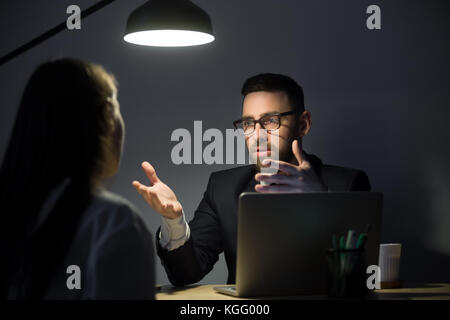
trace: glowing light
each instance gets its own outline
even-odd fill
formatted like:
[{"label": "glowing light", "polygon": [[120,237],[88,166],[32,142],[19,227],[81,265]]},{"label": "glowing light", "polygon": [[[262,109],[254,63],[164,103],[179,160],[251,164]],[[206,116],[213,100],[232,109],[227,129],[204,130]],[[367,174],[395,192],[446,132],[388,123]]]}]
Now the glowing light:
[{"label": "glowing light", "polygon": [[148,30],[146,31],[140,31],[131,33],[124,36],[124,40],[130,43],[147,46],[170,47],[193,46],[206,44],[214,41],[215,37],[210,34],[198,31],[178,30]]}]

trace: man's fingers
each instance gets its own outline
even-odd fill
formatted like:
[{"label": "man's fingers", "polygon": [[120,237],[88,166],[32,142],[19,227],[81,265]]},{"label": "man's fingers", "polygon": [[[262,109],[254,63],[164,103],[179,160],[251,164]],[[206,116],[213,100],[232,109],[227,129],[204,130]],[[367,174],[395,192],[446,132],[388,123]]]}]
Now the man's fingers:
[{"label": "man's fingers", "polygon": [[269,184],[273,183],[283,185],[290,185],[296,183],[299,178],[298,176],[287,175],[281,174],[271,174],[273,175],[267,174],[263,174],[259,173],[255,175],[255,180],[265,182]]},{"label": "man's fingers", "polygon": [[292,164],[285,162],[279,162],[278,165],[278,170],[287,174],[292,175],[296,175],[298,174],[298,170],[296,166]]},{"label": "man's fingers", "polygon": [[158,178],[155,170],[151,164],[145,161],[145,162],[142,163],[142,167],[148,178],[153,185],[159,181],[159,178]]},{"label": "man's fingers", "polygon": [[158,207],[164,207],[165,209],[165,204],[163,204],[160,198],[156,192],[151,188],[153,187],[140,186],[142,187],[139,187],[138,191],[144,198],[147,202],[153,209],[158,210]]},{"label": "man's fingers", "polygon": [[295,139],[292,143],[292,151],[298,162],[299,166],[302,164],[303,160],[301,153],[300,146],[299,148],[299,143],[297,139]]},{"label": "man's fingers", "polygon": [[298,173],[298,167],[290,163],[279,160],[272,160],[266,159],[263,161],[263,165],[265,165],[278,168],[278,170],[291,175],[294,175]]},{"label": "man's fingers", "polygon": [[134,187],[138,190],[141,186],[145,186],[139,182],[140,181],[134,180],[132,183],[133,187]]},{"label": "man's fingers", "polygon": [[142,195],[146,194],[153,195],[154,195],[154,191],[150,189],[152,188],[147,186],[146,186],[142,184],[138,181],[133,181],[133,185],[138,192],[139,193]]},{"label": "man's fingers", "polygon": [[133,186],[140,195],[143,196],[143,191],[141,189],[142,187],[146,187],[140,183],[141,182],[135,180],[135,181],[132,182],[132,184]]},{"label": "man's fingers", "polygon": [[153,199],[158,198],[156,192],[150,187],[144,185],[138,181],[136,180],[135,179],[132,183],[135,188],[140,195],[144,197],[147,202],[151,202]]},{"label": "man's fingers", "polygon": [[288,192],[292,192],[292,187],[287,185],[265,185],[257,184],[256,186],[255,184],[255,189],[257,192],[266,193],[277,193]]}]

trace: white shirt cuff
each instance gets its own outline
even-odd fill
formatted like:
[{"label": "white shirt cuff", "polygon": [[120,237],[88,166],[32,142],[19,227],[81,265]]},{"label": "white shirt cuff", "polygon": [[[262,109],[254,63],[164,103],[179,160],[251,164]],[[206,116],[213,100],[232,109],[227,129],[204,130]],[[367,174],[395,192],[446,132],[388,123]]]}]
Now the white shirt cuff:
[{"label": "white shirt cuff", "polygon": [[170,219],[162,216],[162,220],[161,231],[159,235],[160,245],[165,249],[170,251],[175,249],[185,244],[188,240],[190,236],[190,230],[189,226],[186,221],[185,216],[183,211],[181,216],[174,219]]}]

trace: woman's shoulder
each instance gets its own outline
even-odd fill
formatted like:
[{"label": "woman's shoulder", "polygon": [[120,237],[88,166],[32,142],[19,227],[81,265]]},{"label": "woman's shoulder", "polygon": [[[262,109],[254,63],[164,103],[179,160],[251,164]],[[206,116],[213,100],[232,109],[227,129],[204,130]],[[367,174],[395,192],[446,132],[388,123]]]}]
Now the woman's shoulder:
[{"label": "woman's shoulder", "polygon": [[141,229],[146,227],[141,213],[130,201],[119,195],[102,188],[93,193],[91,203],[87,208],[85,214],[82,224],[82,227],[94,227],[94,231],[104,232],[107,231],[111,233],[127,228]]},{"label": "woman's shoulder", "polygon": [[87,299],[103,299],[135,297],[153,298],[154,274],[153,237],[136,207],[122,196],[103,190],[93,194],[92,199],[82,216],[78,230],[72,246],[66,256],[63,266],[76,265],[85,273],[84,287],[82,291],[75,290],[68,293],[65,287],[61,287],[61,283],[66,284],[65,273],[58,273],[48,294],[47,299],[71,297]]},{"label": "woman's shoulder", "polygon": [[127,199],[120,195],[107,190],[108,189],[97,189],[93,194],[92,201],[91,205],[98,206],[111,207],[115,207],[129,210],[135,213],[139,213],[138,209],[129,201]]}]

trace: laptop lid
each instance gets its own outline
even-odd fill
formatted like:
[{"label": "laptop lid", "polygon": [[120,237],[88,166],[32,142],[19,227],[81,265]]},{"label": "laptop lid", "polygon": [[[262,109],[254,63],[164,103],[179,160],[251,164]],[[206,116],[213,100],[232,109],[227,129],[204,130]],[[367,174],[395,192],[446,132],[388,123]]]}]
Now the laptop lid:
[{"label": "laptop lid", "polygon": [[326,294],[326,250],[332,246],[332,234],[343,235],[350,229],[360,233],[365,231],[369,223],[371,227],[365,248],[367,265],[377,264],[381,222],[382,194],[373,192],[328,192],[324,193],[267,194],[259,193],[241,193],[239,200],[237,265],[236,275],[237,295],[245,297],[258,296]]}]

